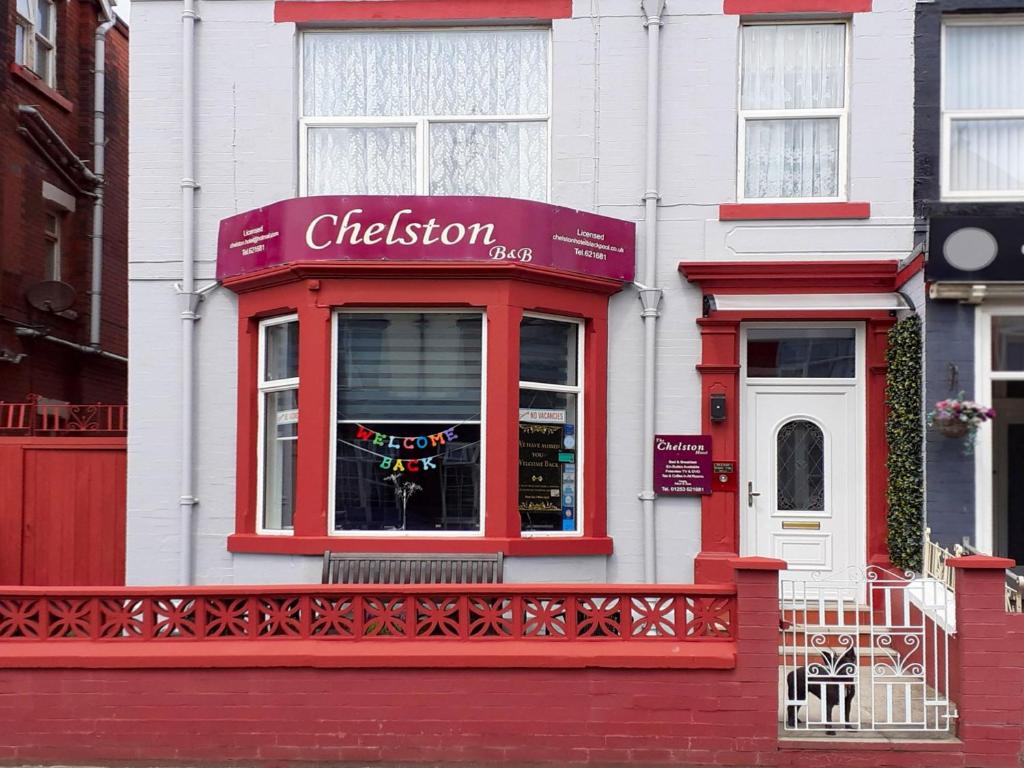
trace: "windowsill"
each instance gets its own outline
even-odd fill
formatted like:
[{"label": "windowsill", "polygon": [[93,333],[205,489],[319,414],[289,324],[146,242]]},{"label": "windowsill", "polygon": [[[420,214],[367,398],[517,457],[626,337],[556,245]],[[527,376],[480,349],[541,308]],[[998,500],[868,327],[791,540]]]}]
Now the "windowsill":
[{"label": "windowsill", "polygon": [[592,555],[611,555],[614,543],[610,537],[559,537],[555,536],[520,538],[452,537],[377,537],[295,536],[250,534],[234,534],[228,537],[228,551],[239,553],[284,554],[293,555],[322,555],[324,551],[370,553],[488,553],[500,552],[512,556]]},{"label": "windowsill", "polygon": [[72,102],[61,94],[56,90],[45,83],[42,79],[26,68],[16,63],[11,63],[9,67],[11,74],[18,78],[54,103],[66,112],[71,112],[74,106]]},{"label": "windowsill", "polygon": [[723,7],[723,13],[727,15],[745,15],[768,14],[797,13],[847,13],[868,12],[872,11],[872,0],[724,0]]},{"label": "windowsill", "polygon": [[750,220],[811,220],[834,219],[870,219],[870,202],[802,202],[800,203],[739,203],[719,204],[719,221]]}]

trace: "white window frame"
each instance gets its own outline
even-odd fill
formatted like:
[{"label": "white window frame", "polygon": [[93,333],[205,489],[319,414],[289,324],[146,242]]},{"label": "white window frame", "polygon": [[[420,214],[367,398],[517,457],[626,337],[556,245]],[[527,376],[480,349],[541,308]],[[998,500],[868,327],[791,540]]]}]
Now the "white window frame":
[{"label": "white window frame", "polygon": [[[737,136],[737,201],[743,203],[762,203],[767,204],[811,202],[815,203],[846,202],[849,196],[848,164],[849,160],[849,118],[851,87],[852,45],[852,26],[849,19],[790,19],[786,20],[764,20],[743,22],[740,26],[738,57],[737,102],[738,125]],[[798,109],[744,109],[742,99],[743,77],[743,31],[744,27],[797,25],[806,26],[811,24],[844,25],[844,42],[845,46],[843,104],[842,108]],[[747,197],[745,193],[746,127],[747,121],[774,119],[797,119],[802,118],[839,118],[837,189],[837,195],[829,197]]]},{"label": "white window frame", "polygon": [[[381,306],[354,309],[346,308],[333,308],[331,322],[331,366],[329,460],[327,519],[327,535],[342,538],[482,538],[486,537],[487,463],[487,428],[488,317],[484,308],[433,307],[418,308]],[[481,336],[480,429],[480,524],[478,530],[456,530],[448,531],[414,530],[397,531],[383,530],[334,530],[336,502],[337,426],[339,422],[337,407],[338,365],[338,317],[343,314],[458,314],[481,317]],[[378,420],[372,423],[437,423],[437,420]],[[473,419],[461,423],[475,423]],[[345,423],[355,423],[352,419]]]},{"label": "white window frame", "polygon": [[[524,312],[523,317],[536,318],[577,325],[577,337],[576,385],[563,385],[519,380],[516,394],[517,412],[520,392],[524,389],[571,394],[576,396],[576,497],[575,514],[577,527],[575,531],[523,531],[520,521],[520,535],[524,538],[543,538],[547,537],[570,538],[581,538],[585,536],[584,496],[585,422],[585,323],[584,319],[534,312]],[[518,479],[516,484],[518,500]],[[520,350],[522,343],[520,334]]]},{"label": "white window frame", "polygon": [[[22,28],[24,36],[24,61],[15,61],[39,76],[37,62],[40,49],[48,60],[48,64],[46,77],[40,76],[48,86],[54,87],[56,80],[56,3],[52,0],[29,0],[28,5],[29,17],[22,15],[15,4],[15,25]],[[37,17],[38,16],[37,1],[49,5],[49,28],[45,30],[40,29]]]},{"label": "white window frame", "polygon": [[[298,392],[300,380],[298,376],[290,378],[266,380],[266,328],[299,321],[298,314],[290,314],[261,320],[259,324],[258,344],[257,405],[258,412],[257,425],[258,444],[257,455],[256,526],[257,534],[294,536],[294,518],[292,527],[278,529],[265,527],[264,491],[266,452],[265,435],[266,401],[268,394],[291,390]],[[296,496],[295,503],[297,512],[298,486],[296,484]]]},{"label": "white window frame", "polygon": [[950,176],[953,121],[983,120],[1024,118],[1024,109],[946,109],[946,99],[947,31],[951,26],[1024,26],[1024,15],[943,16],[940,40],[940,112],[941,116],[940,137],[940,196],[942,200],[955,201],[1014,201],[1024,198],[1024,188],[1017,190],[968,191],[952,191],[950,187]]},{"label": "white window frame", "polygon": [[[346,34],[359,33],[370,34],[386,32],[413,32],[424,35],[439,31],[510,31],[522,29],[547,31],[547,110],[542,114],[490,115],[446,115],[358,116],[331,117],[306,115],[304,100],[304,52],[305,34],[301,35],[299,47],[298,79],[299,127],[299,170],[298,187],[300,196],[308,195],[308,134],[310,129],[328,127],[414,127],[416,131],[415,181],[413,195],[429,195],[430,125],[436,123],[544,123],[546,127],[546,181],[543,201],[549,200],[551,195],[551,112],[553,72],[551,27],[520,26],[451,26],[438,28],[400,27],[334,30]],[[319,35],[326,30],[311,30]]]},{"label": "white window frame", "polygon": [[[44,226],[44,238],[47,244],[47,249],[45,271],[47,280],[58,281],[62,280],[63,239],[62,234],[63,223],[62,218],[62,212],[47,208],[44,214],[47,220],[52,218],[54,222],[54,231],[50,232],[47,226]],[[50,252],[50,244],[54,245],[55,253]]]},{"label": "white window frame", "polygon": [[[995,371],[992,367],[992,322],[995,317],[1024,317],[1024,305],[1004,303],[988,303],[976,305],[974,320],[974,367],[975,383],[973,399],[987,406],[993,405],[993,383],[999,381],[1024,381],[1024,371]],[[993,426],[991,420],[979,425],[975,439],[974,488],[975,506],[974,533],[975,545],[983,553],[992,553],[996,542],[995,517]]]}]

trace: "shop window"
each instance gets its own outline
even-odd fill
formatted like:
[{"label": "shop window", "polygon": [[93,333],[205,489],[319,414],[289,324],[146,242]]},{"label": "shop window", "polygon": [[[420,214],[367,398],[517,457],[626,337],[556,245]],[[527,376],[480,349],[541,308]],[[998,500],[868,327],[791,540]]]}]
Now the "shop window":
[{"label": "shop window", "polygon": [[335,533],[374,532],[379,534],[480,533],[481,525],[483,328],[485,319],[480,312],[336,312],[336,421],[332,528]]},{"label": "shop window", "polygon": [[299,323],[293,316],[264,321],[260,326],[259,411],[261,443],[260,458],[260,494],[258,503],[261,514],[261,529],[265,532],[286,532],[292,530],[295,510],[298,436],[298,398],[299,386],[298,363],[299,352],[298,339]]},{"label": "shop window", "polygon": [[795,420],[782,425],[777,437],[777,511],[823,511],[825,495],[825,461],[824,434],[818,426],[806,420]]},{"label": "shop window", "polygon": [[1024,18],[1001,16],[997,18],[946,18],[943,31],[942,114],[942,193],[944,197],[978,199],[1021,198],[1024,194],[1024,83],[1020,76],[1024,63]]},{"label": "shop window", "polygon": [[302,38],[303,73],[300,136],[304,160],[301,182],[305,194],[386,194],[489,195],[544,200],[548,189],[549,35],[548,29],[510,29],[305,32]]},{"label": "shop window", "polygon": [[845,199],[847,127],[847,23],[815,23],[749,24],[742,27],[739,128],[739,199],[756,201],[813,199],[839,201]]},{"label": "shop window", "polygon": [[854,378],[856,374],[856,338],[854,328],[824,328],[768,329],[752,328],[747,331],[747,376],[751,378]]},{"label": "shop window", "polygon": [[580,411],[582,390],[581,361],[582,323],[537,316],[524,316],[520,326],[519,422],[519,508],[521,529],[524,533],[579,532],[581,454]]},{"label": "shop window", "polygon": [[15,26],[15,62],[36,73],[48,86],[55,86],[55,54],[56,20],[53,0],[17,0]]}]

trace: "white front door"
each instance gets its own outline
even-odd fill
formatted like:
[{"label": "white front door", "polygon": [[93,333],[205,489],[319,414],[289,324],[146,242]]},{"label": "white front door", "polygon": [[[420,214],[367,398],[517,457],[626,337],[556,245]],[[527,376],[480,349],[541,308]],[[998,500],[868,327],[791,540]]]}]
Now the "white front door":
[{"label": "white front door", "polygon": [[845,574],[851,567],[864,567],[865,537],[864,412],[861,329],[851,325],[749,327],[744,334],[745,347],[741,439],[744,460],[741,465],[740,521],[744,553],[783,559],[788,563],[787,579]]}]

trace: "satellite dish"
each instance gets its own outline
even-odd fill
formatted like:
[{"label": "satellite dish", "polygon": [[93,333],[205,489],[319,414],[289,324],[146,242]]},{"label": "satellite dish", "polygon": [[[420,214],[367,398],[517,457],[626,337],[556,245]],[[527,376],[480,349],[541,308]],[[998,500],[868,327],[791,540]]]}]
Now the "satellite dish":
[{"label": "satellite dish", "polygon": [[70,308],[75,301],[76,293],[73,287],[65,282],[49,280],[39,282],[31,286],[26,292],[26,298],[29,304],[39,310],[57,313],[62,312]]}]

